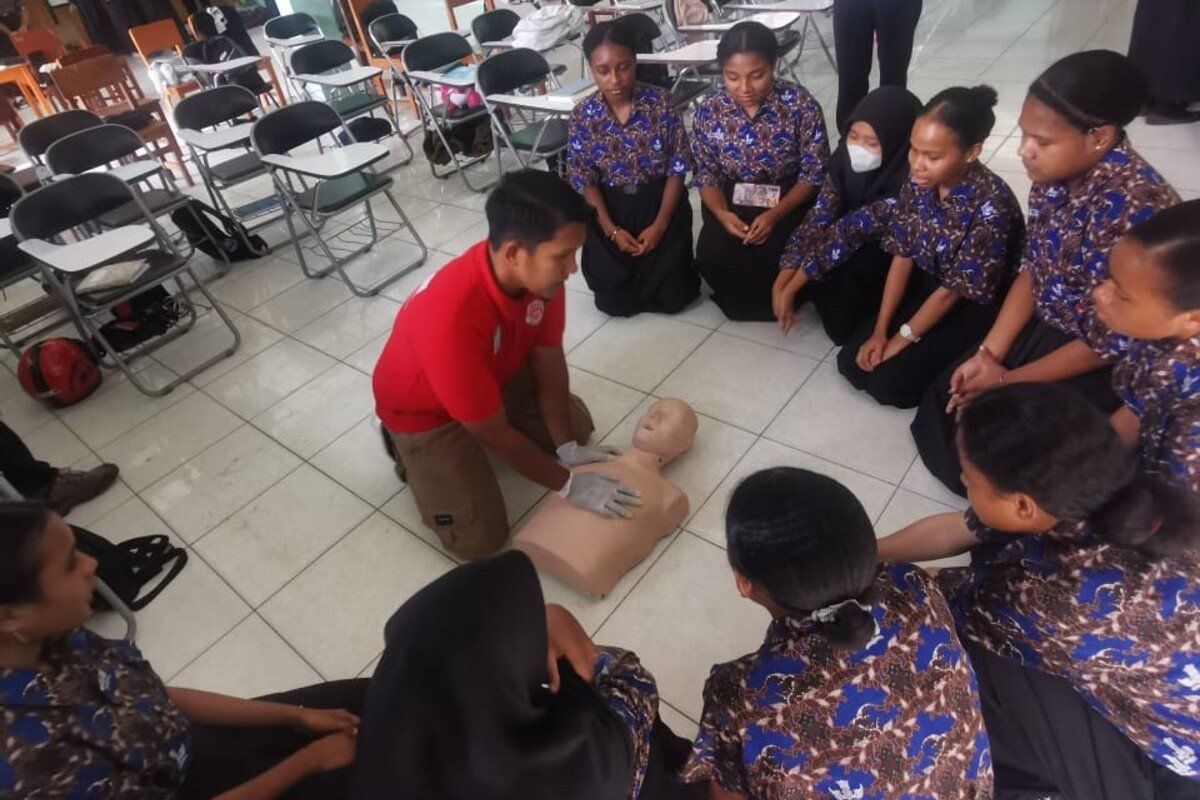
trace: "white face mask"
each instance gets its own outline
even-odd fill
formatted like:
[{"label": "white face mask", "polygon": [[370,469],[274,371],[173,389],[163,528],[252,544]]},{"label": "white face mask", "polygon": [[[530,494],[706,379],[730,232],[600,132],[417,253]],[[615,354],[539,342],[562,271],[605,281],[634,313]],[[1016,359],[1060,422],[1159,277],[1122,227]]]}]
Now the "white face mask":
[{"label": "white face mask", "polygon": [[878,169],[882,164],[882,153],[876,153],[856,144],[849,144],[847,148],[851,169],[856,173],[864,173]]}]

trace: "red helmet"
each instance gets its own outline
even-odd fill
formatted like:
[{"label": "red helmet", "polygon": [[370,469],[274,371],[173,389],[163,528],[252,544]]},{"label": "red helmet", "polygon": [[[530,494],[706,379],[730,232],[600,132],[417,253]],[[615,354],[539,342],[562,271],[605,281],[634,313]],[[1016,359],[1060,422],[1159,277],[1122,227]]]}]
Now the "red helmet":
[{"label": "red helmet", "polygon": [[101,374],[96,363],[83,343],[77,339],[59,337],[36,343],[22,354],[18,367],[18,379],[24,390],[32,397],[53,407],[64,407],[72,405],[88,397],[97,387],[101,380]]}]

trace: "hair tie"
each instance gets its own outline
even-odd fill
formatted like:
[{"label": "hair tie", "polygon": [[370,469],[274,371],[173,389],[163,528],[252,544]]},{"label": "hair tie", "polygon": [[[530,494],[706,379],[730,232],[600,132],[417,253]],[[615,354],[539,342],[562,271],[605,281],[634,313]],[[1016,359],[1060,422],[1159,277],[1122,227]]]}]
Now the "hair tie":
[{"label": "hair tie", "polygon": [[[874,607],[853,598],[812,611],[809,615],[809,619],[814,623],[825,624],[833,624],[836,620],[837,614],[843,607],[853,604],[869,615]],[[871,619],[874,629],[872,638],[879,634],[879,627],[872,614]]]}]

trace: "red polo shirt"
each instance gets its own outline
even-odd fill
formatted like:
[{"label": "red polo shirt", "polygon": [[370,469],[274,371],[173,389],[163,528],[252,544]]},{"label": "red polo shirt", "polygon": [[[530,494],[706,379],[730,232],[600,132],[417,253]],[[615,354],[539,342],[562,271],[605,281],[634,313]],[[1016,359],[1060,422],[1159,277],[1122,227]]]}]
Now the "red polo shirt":
[{"label": "red polo shirt", "polygon": [[561,347],[565,322],[565,299],[561,293],[549,302],[527,292],[515,299],[505,294],[497,283],[489,263],[486,240],[445,265],[406,301],[396,318],[392,333],[372,374],[377,415],[387,429],[400,433],[415,433],[430,430],[453,421],[470,422],[484,420],[502,407],[501,390],[515,372],[527,361],[534,347]]}]

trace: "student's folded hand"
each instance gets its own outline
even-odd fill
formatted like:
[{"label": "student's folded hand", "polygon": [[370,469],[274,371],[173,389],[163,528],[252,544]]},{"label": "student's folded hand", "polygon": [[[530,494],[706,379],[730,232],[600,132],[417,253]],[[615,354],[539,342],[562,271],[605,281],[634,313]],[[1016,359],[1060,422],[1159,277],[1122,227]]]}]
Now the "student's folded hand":
[{"label": "student's folded hand", "polygon": [[642,231],[637,240],[641,248],[639,255],[645,254],[651,252],[660,244],[666,233],[666,225],[661,225],[656,222]]},{"label": "student's folded hand", "polygon": [[739,216],[733,212],[727,210],[717,214],[718,218],[722,225],[730,235],[736,238],[744,240],[749,230],[749,226],[741,220]]},{"label": "student's folded hand", "polygon": [[341,732],[352,734],[356,733],[360,723],[359,717],[343,709],[329,709],[299,708],[298,713],[298,726],[306,731],[317,734]]},{"label": "student's folded hand", "polygon": [[867,372],[873,371],[883,360],[883,354],[888,342],[886,335],[875,333],[860,346],[856,359],[856,363],[859,368]]},{"label": "student's folded hand", "polygon": [[619,250],[625,253],[633,255],[641,255],[642,251],[642,245],[633,235],[623,229],[618,228],[614,233],[613,240]]},{"label": "student's folded hand", "polygon": [[313,774],[333,771],[351,765],[354,760],[356,741],[355,736],[345,733],[332,733],[312,742],[299,752]]},{"label": "student's folded hand", "polygon": [[777,217],[774,210],[768,210],[758,215],[749,226],[744,238],[743,243],[747,245],[759,245],[764,243],[770,235],[777,222]]}]

